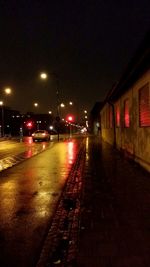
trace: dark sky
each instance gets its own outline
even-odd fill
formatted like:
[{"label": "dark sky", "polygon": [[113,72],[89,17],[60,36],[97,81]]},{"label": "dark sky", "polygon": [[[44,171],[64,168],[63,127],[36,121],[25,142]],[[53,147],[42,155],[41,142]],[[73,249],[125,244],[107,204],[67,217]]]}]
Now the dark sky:
[{"label": "dark sky", "polygon": [[120,79],[121,75],[150,27],[150,0],[130,0],[118,1],[114,0],[110,1],[104,0],[71,0],[27,1],[0,1],[0,34],[1,38],[0,47],[0,86],[10,85],[13,89],[13,95],[5,99],[5,103],[15,109],[25,112],[34,110],[33,104],[36,100],[39,104],[39,112],[46,112],[56,106],[56,83],[54,77],[49,76],[48,80],[44,82],[39,79],[39,73],[43,70],[49,73],[57,73],[59,80],[60,98],[64,101],[72,100],[78,110],[86,109],[89,111],[94,105],[96,101],[102,101],[115,82]]}]

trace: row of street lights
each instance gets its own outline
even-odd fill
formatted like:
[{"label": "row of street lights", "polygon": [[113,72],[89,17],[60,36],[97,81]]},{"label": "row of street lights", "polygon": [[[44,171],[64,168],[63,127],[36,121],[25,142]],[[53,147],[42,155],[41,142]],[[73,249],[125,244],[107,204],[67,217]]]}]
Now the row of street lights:
[{"label": "row of street lights", "polygon": [[[64,108],[69,105],[69,106],[73,106],[73,102],[71,100],[70,102],[66,104],[67,103],[63,104],[65,103],[60,103],[59,88],[58,75],[54,73],[50,73],[50,75],[54,76],[56,80],[56,98],[57,96],[56,100],[57,104],[56,102],[57,108],[57,116],[56,118],[59,125],[60,120],[60,108]],[[4,136],[4,102],[1,100],[0,102],[2,118],[1,119],[2,123],[1,130],[1,136]],[[40,79],[45,80],[49,79],[48,78],[48,74],[46,72],[42,72],[41,74],[40,72]],[[12,89],[9,87],[5,88],[4,91],[5,95],[10,95],[12,93]],[[39,103],[36,102],[33,104],[35,108],[39,107]],[[87,119],[87,112],[88,111],[84,110],[85,115],[85,119]],[[51,115],[52,113],[51,109],[50,111],[47,112]],[[59,134],[59,126],[58,127],[58,136]]]}]

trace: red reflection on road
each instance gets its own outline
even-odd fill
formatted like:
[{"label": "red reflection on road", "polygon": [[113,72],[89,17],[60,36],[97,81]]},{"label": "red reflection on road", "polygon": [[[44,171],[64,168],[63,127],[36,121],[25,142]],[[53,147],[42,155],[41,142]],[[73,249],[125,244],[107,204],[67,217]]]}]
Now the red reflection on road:
[{"label": "red reflection on road", "polygon": [[32,144],[33,142],[32,137],[24,137],[23,140],[25,144]]},{"label": "red reflection on road", "polygon": [[73,141],[69,141],[68,144],[68,163],[71,164],[72,164],[75,156],[75,146]]}]

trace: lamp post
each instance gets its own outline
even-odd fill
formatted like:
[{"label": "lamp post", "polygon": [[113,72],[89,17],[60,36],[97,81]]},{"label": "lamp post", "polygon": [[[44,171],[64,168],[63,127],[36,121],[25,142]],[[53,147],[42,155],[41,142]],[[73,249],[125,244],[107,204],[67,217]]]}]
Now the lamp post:
[{"label": "lamp post", "polygon": [[[56,81],[56,97],[57,101],[56,99],[57,105],[57,116],[60,116],[60,109],[59,105],[60,107],[59,92],[59,82],[58,75],[55,73],[50,73],[50,75],[54,76]],[[43,80],[47,80],[48,76],[48,74],[44,72],[40,73],[40,78]]]},{"label": "lamp post", "polygon": [[5,136],[4,135],[4,112],[3,105],[3,101],[0,101],[1,111],[1,125],[2,123],[1,128],[1,137]]},{"label": "lamp post", "polygon": [[[1,120],[2,124],[1,131],[1,136],[3,137],[5,135],[5,131],[4,116],[4,105],[3,101],[0,101],[1,111]],[[4,94],[6,95],[10,95],[12,91],[13,90],[9,87],[7,87],[3,89]]]},{"label": "lamp post", "polygon": [[[59,82],[58,75],[55,73],[50,73],[50,75],[54,76],[56,81],[56,102],[57,110],[56,114],[57,112],[56,117],[57,128],[58,138],[58,142],[59,140],[59,132],[60,128],[59,130],[60,126],[60,106],[59,91]],[[48,74],[44,72],[43,72],[41,73],[40,74],[40,79],[45,80],[48,78]]]},{"label": "lamp post", "polygon": [[[40,107],[39,106],[39,105],[36,101],[34,104],[35,109],[36,108]],[[39,123],[41,122],[37,121],[36,122],[37,126],[37,130],[39,130]],[[36,117],[35,116],[35,118],[36,118]]]},{"label": "lamp post", "polygon": [[87,117],[88,113],[87,110],[84,110],[85,118],[84,116],[85,121],[85,125],[88,129],[88,115]]}]

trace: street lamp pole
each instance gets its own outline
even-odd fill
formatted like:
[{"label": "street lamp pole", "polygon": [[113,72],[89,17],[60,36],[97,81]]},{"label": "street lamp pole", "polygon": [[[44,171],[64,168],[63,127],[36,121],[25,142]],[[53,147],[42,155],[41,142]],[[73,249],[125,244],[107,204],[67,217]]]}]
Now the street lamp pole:
[{"label": "street lamp pole", "polygon": [[[1,111],[1,116],[2,128],[1,126],[2,129],[1,134],[3,138],[5,134],[5,130],[4,127],[5,129],[4,116],[4,108],[3,103],[4,105],[3,101],[0,101]],[[5,95],[10,95],[12,91],[10,87],[6,87],[5,89],[4,87],[3,93],[4,91]]]},{"label": "street lamp pole", "polygon": [[[34,104],[35,109],[36,108],[40,107],[39,106],[39,105],[36,101]],[[41,122],[37,121],[36,120],[37,130],[39,130],[39,123]]]},{"label": "street lamp pole", "polygon": [[4,137],[4,114],[3,101],[0,101],[1,111],[1,125],[2,123],[1,127],[2,125],[1,130],[2,128],[1,132],[1,136]]},{"label": "street lamp pole", "polygon": [[[57,74],[52,72],[53,73],[49,73],[54,76],[56,80],[56,101],[57,109],[56,114],[57,116],[56,115],[57,126],[58,140],[59,142],[59,135],[60,119],[60,106],[59,91],[59,81],[58,76]],[[48,76],[47,73],[44,72],[40,74],[40,78],[44,80],[46,80]]]}]

